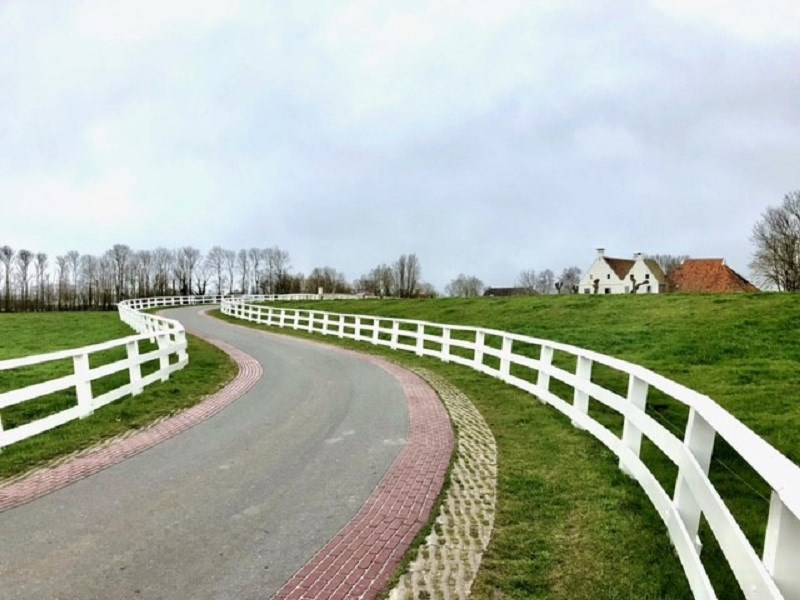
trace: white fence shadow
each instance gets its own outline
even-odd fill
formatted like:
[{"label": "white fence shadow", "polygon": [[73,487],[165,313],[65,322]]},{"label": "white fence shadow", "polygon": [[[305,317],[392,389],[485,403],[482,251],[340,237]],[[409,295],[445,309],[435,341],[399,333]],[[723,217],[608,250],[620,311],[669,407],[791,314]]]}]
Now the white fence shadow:
[{"label": "white fence shadow", "polygon": [[[700,558],[699,523],[704,516],[747,598],[800,598],[800,468],[708,397],[635,364],[573,346],[492,329],[449,325],[412,320],[281,308],[249,304],[246,297],[222,300],[222,313],[252,322],[361,341],[464,365],[522,389],[569,417],[575,426],[592,434],[619,457],[619,467],[639,483],[665,523],[696,599],[717,597]],[[759,557],[708,477],[715,436],[720,435],[768,484],[772,490],[763,557]],[[649,389],[657,390],[690,408],[684,438],[679,439],[645,412]],[[671,498],[639,456],[643,436],[652,441],[678,469],[675,492]],[[602,365],[624,375],[628,380],[627,393],[624,397],[591,381],[593,365]],[[589,415],[589,401],[597,401],[623,416],[624,426],[621,438]],[[574,396],[571,404],[550,391],[551,379],[571,386]],[[556,352],[575,358],[576,368],[572,373],[552,363]],[[537,358],[513,352],[516,347],[523,347]]]}]

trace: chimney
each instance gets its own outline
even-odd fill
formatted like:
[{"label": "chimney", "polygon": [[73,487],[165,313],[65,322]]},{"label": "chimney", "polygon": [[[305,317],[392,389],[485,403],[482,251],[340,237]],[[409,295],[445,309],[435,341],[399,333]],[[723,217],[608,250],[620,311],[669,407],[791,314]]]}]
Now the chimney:
[{"label": "chimney", "polygon": [[605,249],[603,248],[597,248],[597,254],[598,258],[600,258],[604,257],[605,253]]},{"label": "chimney", "polygon": [[635,252],[634,255],[634,259],[637,260],[641,258],[642,258],[643,254],[642,252]]}]

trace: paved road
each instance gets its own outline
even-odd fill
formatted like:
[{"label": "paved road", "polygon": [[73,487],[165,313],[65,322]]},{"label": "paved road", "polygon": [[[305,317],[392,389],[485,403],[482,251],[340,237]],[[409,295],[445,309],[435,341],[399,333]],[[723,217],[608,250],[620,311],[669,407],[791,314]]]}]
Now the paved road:
[{"label": "paved road", "polygon": [[355,514],[397,456],[407,432],[407,406],[401,386],[380,367],[297,340],[250,331],[198,315],[196,307],[167,311],[191,329],[227,342],[256,358],[264,367],[264,377],[246,395],[219,414],[184,433],[122,463],[43,498],[0,514],[0,598],[55,598],[64,599],[113,598],[262,598],[269,597]]}]

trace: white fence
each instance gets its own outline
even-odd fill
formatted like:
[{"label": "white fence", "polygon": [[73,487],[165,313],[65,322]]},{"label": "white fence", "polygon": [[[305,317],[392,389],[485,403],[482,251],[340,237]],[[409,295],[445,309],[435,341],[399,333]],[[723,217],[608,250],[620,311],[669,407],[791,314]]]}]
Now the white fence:
[{"label": "white fence", "polygon": [[[147,308],[219,301],[217,297],[165,297],[121,302],[118,306],[119,317],[138,333],[131,336],[85,347],[14,359],[0,361],[0,373],[59,361],[72,360],[72,373],[47,381],[0,393],[0,410],[15,405],[65,390],[74,389],[77,404],[61,411],[5,431],[0,420],[0,448],[46,431],[72,420],[90,415],[95,409],[128,395],[137,395],[148,385],[156,381],[166,381],[171,373],[188,365],[184,327],[174,320],[139,312]],[[123,371],[128,371],[127,383],[98,396],[93,395],[92,382]],[[94,368],[89,367],[92,355],[121,347],[126,348],[126,358]],[[157,344],[157,349],[144,353],[140,353],[140,342],[146,340]],[[158,361],[158,369],[146,376],[142,376],[142,365]]]},{"label": "white fence", "polygon": [[[127,300],[118,304],[119,318],[136,331],[136,335],[80,348],[21,358],[0,361],[0,373],[37,365],[73,359],[73,372],[68,375],[22,388],[0,393],[0,410],[15,405],[65,390],[75,389],[77,401],[72,407],[11,429],[5,430],[0,419],[0,449],[63,424],[74,419],[89,416],[95,409],[127,395],[138,395],[145,386],[157,381],[166,381],[171,373],[188,365],[184,327],[177,321],[140,312],[145,309],[201,304],[219,304],[224,296],[168,296]],[[357,297],[337,294],[287,294],[283,295],[246,295],[240,299],[261,301],[339,299]],[[93,396],[92,381],[127,370],[129,374],[128,383],[98,396]],[[95,368],[90,368],[90,357],[94,354],[125,346],[127,354],[125,359]],[[139,343],[145,340],[158,344],[158,349],[141,354]],[[142,377],[142,364],[158,361],[158,370]],[[176,361],[170,364],[171,356],[177,356]]]},{"label": "white fence", "polygon": [[[221,312],[248,321],[367,342],[467,366],[525,390],[570,418],[575,426],[591,433],[619,457],[619,468],[638,481],[664,521],[696,598],[716,598],[715,593],[700,559],[698,532],[701,516],[706,519],[747,598],[800,598],[800,468],[709,398],[638,365],[565,344],[495,330],[362,315],[352,315],[247,304],[243,299],[223,300]],[[708,477],[715,436],[720,435],[772,488],[763,558],[758,556]],[[650,387],[689,407],[689,416],[684,438],[680,439],[644,412]],[[643,434],[679,468],[674,495],[670,497],[639,456]],[[596,363],[622,373],[628,380],[627,396],[622,396],[591,381],[592,369]],[[598,401],[625,417],[621,438],[587,414],[590,401]],[[565,383],[574,390],[571,404],[550,391],[551,379]],[[554,351],[575,358],[576,372],[567,372],[553,364]],[[514,353],[514,346],[532,348],[538,359]],[[531,370],[529,380],[512,374],[512,365]],[[485,364],[488,356],[497,367]]]}]

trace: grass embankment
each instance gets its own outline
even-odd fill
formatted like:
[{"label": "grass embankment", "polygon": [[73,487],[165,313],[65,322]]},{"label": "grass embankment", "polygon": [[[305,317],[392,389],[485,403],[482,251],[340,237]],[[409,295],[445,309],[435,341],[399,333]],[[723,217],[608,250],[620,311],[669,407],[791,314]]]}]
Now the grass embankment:
[{"label": "grass embankment", "polygon": [[[221,350],[195,336],[188,336],[189,366],[172,374],[167,382],[157,382],[147,386],[140,395],[125,397],[99,409],[87,418],[73,421],[5,448],[0,453],[0,479],[15,475],[129,430],[140,428],[155,420],[195,404],[227,383],[236,373],[235,363]],[[0,360],[79,347],[132,335],[133,331],[118,319],[117,313],[64,313],[0,314]],[[0,414],[4,428],[9,429],[73,406],[76,402],[74,389],[61,392],[3,409]],[[70,374],[73,370],[72,358],[0,373],[0,393]],[[94,397],[128,382],[127,370],[92,382]],[[89,363],[92,368],[120,360],[126,356],[125,347],[91,355]],[[142,366],[142,374],[146,375],[158,369],[158,360]],[[156,347],[145,340],[140,343],[140,352],[144,353]]]},{"label": "grass embankment", "polygon": [[[521,391],[462,367],[329,337],[324,340],[388,356],[405,364],[423,366],[447,377],[474,401],[491,427],[499,446],[498,508],[495,534],[474,587],[474,598],[680,598],[691,597],[682,570],[668,540],[665,527],[640,488],[617,469],[615,457],[589,435],[575,430],[563,416]],[[739,296],[640,296],[354,301],[287,303],[281,306],[427,320],[440,323],[478,325],[569,343],[635,362],[710,396],[794,461],[800,461],[800,381],[796,367],[800,354],[800,296],[762,294]],[[769,488],[723,441],[717,440],[710,476],[757,550],[761,550],[768,509]],[[701,530],[704,562],[721,599],[742,597],[726,562],[704,522]],[[681,438],[689,411],[651,389],[647,411]],[[646,439],[641,456],[671,494],[677,469]],[[595,367],[592,380],[625,395],[627,380],[607,369]],[[622,419],[593,400],[590,413],[619,434],[622,428]],[[571,401],[571,389],[553,382],[552,391]],[[556,353],[556,364],[573,370],[576,362]]]}]

